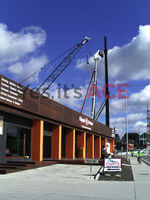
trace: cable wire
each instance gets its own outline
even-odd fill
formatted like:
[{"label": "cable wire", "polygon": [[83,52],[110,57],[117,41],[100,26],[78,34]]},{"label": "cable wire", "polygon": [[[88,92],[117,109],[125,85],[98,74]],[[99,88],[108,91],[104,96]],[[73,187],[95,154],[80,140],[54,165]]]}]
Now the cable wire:
[{"label": "cable wire", "polygon": [[27,77],[21,82],[19,83],[22,84],[23,83],[30,78],[36,74],[41,71],[49,65],[56,61],[57,60],[64,55],[69,51],[75,47],[77,45],[74,45],[74,46],[70,48],[55,58],[51,61],[46,64],[38,70],[31,74]]}]

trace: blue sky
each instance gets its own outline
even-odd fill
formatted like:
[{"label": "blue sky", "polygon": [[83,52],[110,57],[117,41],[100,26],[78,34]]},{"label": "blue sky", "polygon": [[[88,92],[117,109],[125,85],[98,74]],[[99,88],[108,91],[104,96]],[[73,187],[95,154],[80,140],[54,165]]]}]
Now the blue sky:
[{"label": "blue sky", "polygon": [[[120,83],[130,83],[129,93],[131,98],[128,101],[129,132],[142,132],[146,130],[146,106],[150,101],[150,83],[149,66],[150,60],[149,56],[150,44],[150,0],[139,1],[135,0],[108,0],[104,1],[98,0],[79,0],[74,1],[62,0],[12,0],[0,0],[0,60],[1,74],[9,77],[19,82],[51,60],[75,44],[79,42],[87,36],[92,38],[88,45],[85,45],[73,62],[53,85],[51,89],[51,93],[55,100],[76,110],[80,111],[83,99],[75,99],[73,96],[74,91],[72,84],[76,87],[80,87],[84,96],[94,63],[93,62],[93,56],[98,49],[103,50],[103,44],[104,36],[107,36],[107,44],[109,51],[108,55],[109,71],[109,78],[110,82],[115,84]],[[124,104],[124,100],[116,99],[111,100],[110,104],[111,126],[115,126],[121,136],[125,131]],[[57,65],[59,61],[42,72],[38,74],[30,80],[31,87],[38,86],[41,82]],[[72,96],[68,99],[62,98],[58,100],[57,84],[60,83],[62,87],[66,84],[69,88],[68,93]],[[100,90],[104,82],[104,71],[103,60],[99,60],[99,65],[98,82]],[[86,107],[83,112],[90,116],[91,99],[86,102]],[[89,55],[90,61],[90,65],[86,66],[85,57],[87,53],[92,53]],[[102,98],[97,100],[97,110],[102,101]],[[104,112],[99,120],[104,123]],[[29,82],[24,84],[26,86]]]}]

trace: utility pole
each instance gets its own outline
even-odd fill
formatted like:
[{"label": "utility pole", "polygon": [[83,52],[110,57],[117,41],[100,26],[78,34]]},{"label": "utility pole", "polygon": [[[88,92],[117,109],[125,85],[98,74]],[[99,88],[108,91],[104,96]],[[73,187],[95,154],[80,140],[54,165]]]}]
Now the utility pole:
[{"label": "utility pole", "polygon": [[107,53],[107,46],[106,35],[104,38],[104,47],[105,61],[105,88],[106,102],[106,123],[105,121],[106,125],[107,126],[109,127],[109,91],[108,82],[109,84],[108,77],[108,68]]},{"label": "utility pole", "polygon": [[[128,123],[127,110],[127,93],[126,91],[125,105],[125,112],[126,126],[126,159],[128,162]],[[127,90],[127,89],[126,88],[126,90]]]},{"label": "utility pole", "polygon": [[147,145],[149,149],[150,147],[150,114],[149,105],[147,105]]}]

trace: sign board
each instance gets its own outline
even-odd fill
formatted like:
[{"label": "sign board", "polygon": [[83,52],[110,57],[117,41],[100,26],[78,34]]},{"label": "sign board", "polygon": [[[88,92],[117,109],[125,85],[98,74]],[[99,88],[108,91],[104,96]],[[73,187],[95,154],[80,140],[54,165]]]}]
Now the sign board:
[{"label": "sign board", "polygon": [[97,159],[86,159],[85,158],[84,163],[89,164],[98,164],[99,162],[99,160]]},{"label": "sign board", "polygon": [[87,118],[84,118],[80,116],[79,119],[79,120],[82,124],[82,128],[89,130],[91,130],[91,127],[88,126],[92,126],[95,124]]},{"label": "sign board", "polygon": [[104,171],[121,171],[121,158],[105,158],[104,161]]},{"label": "sign board", "polygon": [[8,104],[13,105],[17,107],[21,107],[23,103],[23,96],[24,88],[19,84],[15,83],[15,82],[8,79],[2,76],[0,76],[0,101],[1,101]]},{"label": "sign board", "polygon": [[0,135],[3,135],[3,121],[4,120],[0,119]]}]

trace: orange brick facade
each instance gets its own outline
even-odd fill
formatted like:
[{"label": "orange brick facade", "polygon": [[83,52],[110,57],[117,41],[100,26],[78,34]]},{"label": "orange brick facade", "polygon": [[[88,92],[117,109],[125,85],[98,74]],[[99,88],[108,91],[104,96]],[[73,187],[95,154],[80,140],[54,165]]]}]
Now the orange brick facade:
[{"label": "orange brick facade", "polygon": [[[77,144],[79,152],[78,158],[83,159],[87,158],[94,159],[100,159],[101,157],[101,151],[103,145],[106,149],[107,138],[103,138],[99,136],[92,134],[87,134],[86,132],[82,132],[78,134]],[[44,127],[43,122],[42,120],[33,120],[32,140],[32,144],[31,159],[37,161],[42,161],[43,159],[43,131]],[[51,145],[51,159],[61,160],[62,140],[62,126],[60,125],[55,125],[52,131],[51,143],[49,146]],[[66,136],[65,158],[68,159],[76,159],[75,154],[75,145],[76,130],[74,129],[68,129]],[[114,151],[114,140],[110,140],[110,152],[113,153]]]}]

